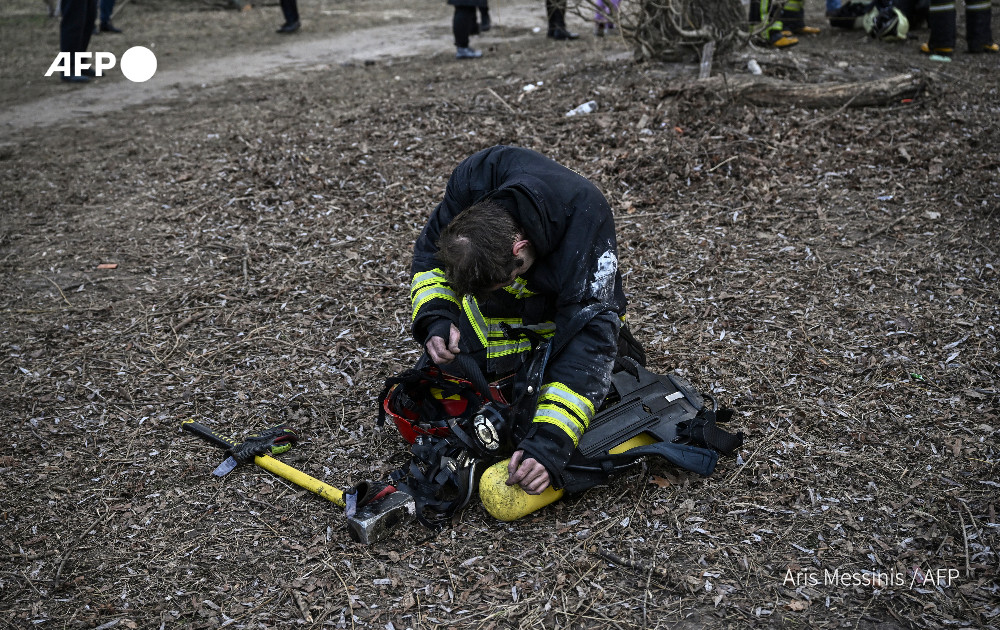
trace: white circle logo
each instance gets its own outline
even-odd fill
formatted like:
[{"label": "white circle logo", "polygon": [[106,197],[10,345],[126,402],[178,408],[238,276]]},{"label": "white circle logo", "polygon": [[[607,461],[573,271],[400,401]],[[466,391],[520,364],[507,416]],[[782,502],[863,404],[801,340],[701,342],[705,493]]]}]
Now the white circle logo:
[{"label": "white circle logo", "polygon": [[140,46],[135,46],[125,51],[120,60],[120,69],[126,78],[133,82],[141,83],[147,81],[155,74],[157,67],[157,61],[153,52],[147,48]]}]

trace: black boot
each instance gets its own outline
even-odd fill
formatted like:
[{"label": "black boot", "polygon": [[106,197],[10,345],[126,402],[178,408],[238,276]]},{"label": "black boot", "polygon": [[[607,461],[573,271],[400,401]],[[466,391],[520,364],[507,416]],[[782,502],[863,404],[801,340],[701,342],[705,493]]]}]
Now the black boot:
[{"label": "black boot", "polygon": [[[932,9],[939,6],[938,10],[932,10],[928,16],[928,24],[930,33],[928,42],[921,47],[922,52],[929,54],[935,54],[949,56],[953,54],[956,41],[956,12],[954,3],[949,0],[931,0]],[[943,9],[950,5],[950,9]]]},{"label": "black boot", "polygon": [[557,40],[574,40],[580,38],[578,33],[568,31],[564,25],[553,27],[548,32],[548,37]]},{"label": "black boot", "polygon": [[991,23],[991,2],[976,2],[967,0],[966,9],[966,37],[970,53],[989,52],[997,52],[997,48],[993,42]]}]

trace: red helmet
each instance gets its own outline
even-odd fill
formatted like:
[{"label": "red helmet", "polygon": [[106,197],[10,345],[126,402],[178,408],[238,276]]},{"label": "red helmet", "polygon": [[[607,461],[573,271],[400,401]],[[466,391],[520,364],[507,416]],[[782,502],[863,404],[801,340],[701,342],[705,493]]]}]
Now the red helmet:
[{"label": "red helmet", "polygon": [[[473,386],[470,381],[443,373],[438,367],[431,366],[426,368],[409,370],[397,377],[388,380],[380,398],[381,403],[379,424],[383,423],[386,415],[390,416],[403,438],[412,445],[420,435],[444,436],[451,432],[447,420],[469,418],[483,406],[485,399]],[[506,404],[500,390],[501,383],[490,383],[490,389],[495,400]]]}]

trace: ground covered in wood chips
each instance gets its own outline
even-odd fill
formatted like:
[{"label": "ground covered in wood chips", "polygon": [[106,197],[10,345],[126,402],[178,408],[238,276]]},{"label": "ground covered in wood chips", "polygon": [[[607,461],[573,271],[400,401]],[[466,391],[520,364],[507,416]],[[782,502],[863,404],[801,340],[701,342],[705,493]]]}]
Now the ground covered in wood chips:
[{"label": "ground covered in wood chips", "polygon": [[[997,57],[959,55],[947,66],[920,57],[917,39],[895,46],[829,30],[788,52],[752,51],[767,76],[794,84],[875,79],[908,72],[923,77],[924,91],[878,107],[805,109],[786,103],[756,107],[725,91],[675,90],[698,74],[696,64],[633,64],[620,40],[596,41],[578,18],[582,41],[556,45],[528,28],[499,30],[482,61],[461,64],[452,58],[447,10],[435,4],[443,46],[437,54],[324,67],[184,89],[175,97],[42,128],[6,129],[0,157],[0,415],[8,446],[0,461],[0,626],[15,628],[881,628],[1000,628],[998,568],[998,394],[1000,106]],[[305,438],[280,459],[338,487],[383,477],[406,459],[399,437],[375,427],[375,400],[384,379],[413,364],[418,346],[409,338],[408,267],[412,243],[459,160],[498,142],[528,146],[569,165],[602,187],[615,210],[631,321],[656,371],[676,370],[738,411],[733,425],[747,434],[745,448],[704,479],[653,461],[633,474],[505,525],[474,503],[441,533],[410,525],[382,545],[360,546],[349,540],[340,508],[255,467],[239,468],[221,481],[210,474],[222,454],[177,429],[189,417],[235,436],[287,421]],[[183,41],[199,55],[235,54],[232,38]],[[714,73],[745,74],[746,56],[717,63]],[[176,19],[192,30],[198,21],[159,5],[158,22]],[[590,99],[599,103],[594,114],[566,118],[564,112]]]}]

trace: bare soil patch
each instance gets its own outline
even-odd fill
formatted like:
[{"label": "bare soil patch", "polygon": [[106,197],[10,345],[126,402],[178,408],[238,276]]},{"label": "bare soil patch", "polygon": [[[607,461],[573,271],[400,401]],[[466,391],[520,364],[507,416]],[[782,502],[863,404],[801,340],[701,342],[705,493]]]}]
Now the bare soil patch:
[{"label": "bare soil patch", "polygon": [[[768,78],[803,83],[870,80],[910,72],[926,77],[925,91],[883,106],[820,108],[752,105],[727,90],[676,90],[698,74],[695,64],[632,64],[620,40],[548,41],[525,25],[497,31],[479,63],[455,62],[446,6],[428,3],[409,10],[439,15],[440,51],[422,57],[284,67],[279,72],[178,89],[155,100],[48,125],[7,128],[0,159],[0,412],[10,448],[0,458],[0,619],[11,628],[329,627],[360,628],[690,628],[713,627],[996,628],[998,621],[998,268],[997,57],[958,55],[950,65],[934,64],[917,53],[917,39],[895,46],[829,30],[789,51],[752,51]],[[281,459],[339,487],[382,476],[405,460],[399,437],[375,429],[375,398],[385,378],[412,364],[418,349],[407,337],[410,248],[455,164],[474,151],[501,142],[540,150],[596,181],[616,211],[632,323],[656,370],[677,370],[739,411],[734,425],[750,435],[744,451],[705,480],[658,463],[509,525],[496,522],[475,504],[440,534],[411,525],[383,545],[362,548],[349,540],[338,508],[256,468],[240,469],[220,481],[210,475],[221,453],[178,431],[181,420],[193,417],[233,435],[290,422],[306,439]],[[189,9],[138,3],[124,18],[189,36],[165,59],[183,69],[198,57],[231,58],[287,43],[266,41],[279,16]],[[3,17],[4,61],[18,57],[9,37],[52,37],[45,19]],[[9,96],[17,81],[4,72],[5,106],[49,98],[66,86],[25,82],[23,97]],[[719,64],[715,74],[743,75],[746,58]],[[596,99],[598,112],[566,119],[568,108]],[[342,3],[352,15],[380,5]],[[241,20],[259,20],[254,28],[234,33]]]}]

